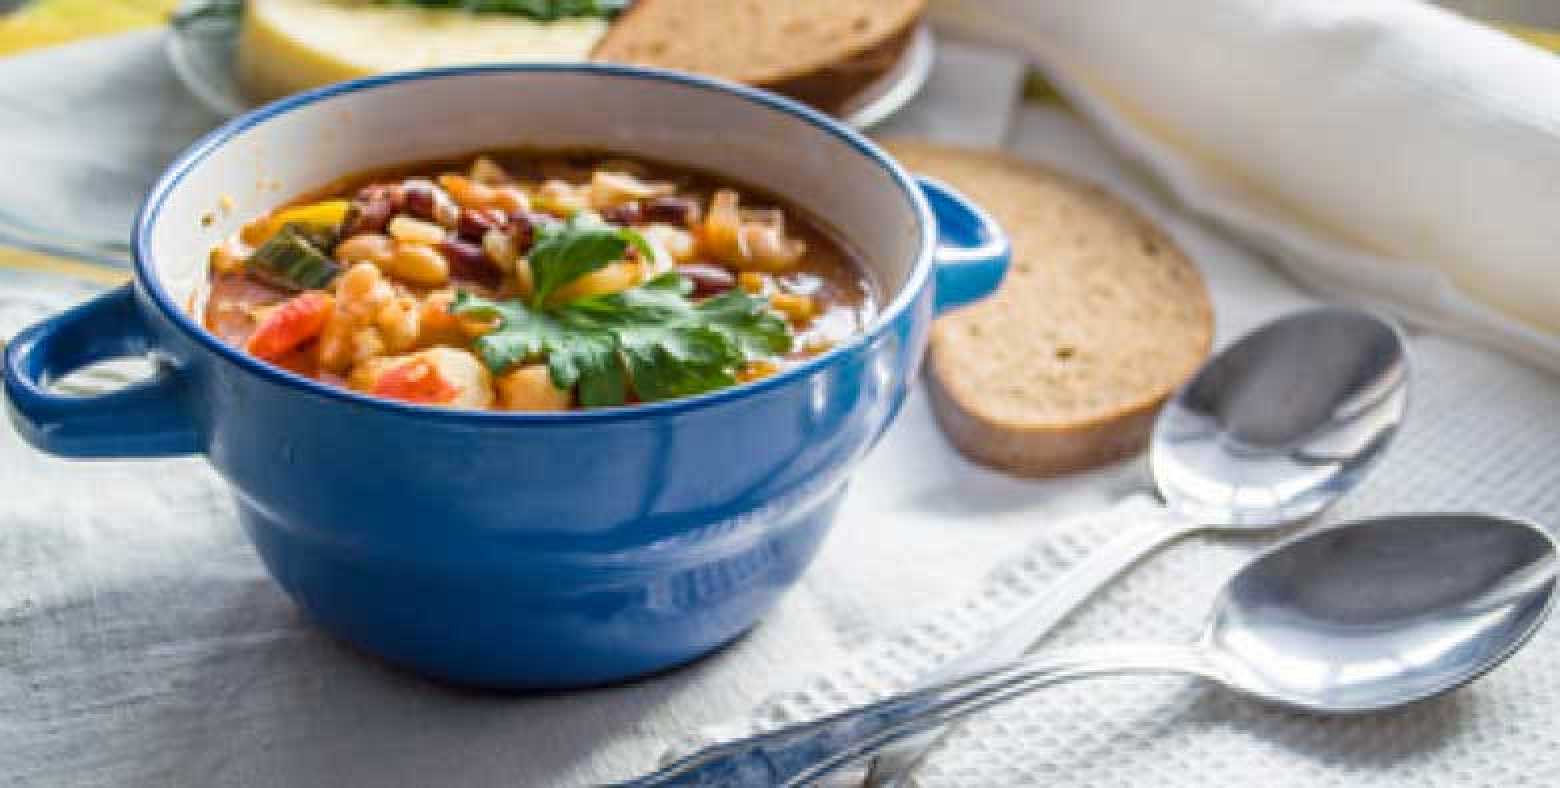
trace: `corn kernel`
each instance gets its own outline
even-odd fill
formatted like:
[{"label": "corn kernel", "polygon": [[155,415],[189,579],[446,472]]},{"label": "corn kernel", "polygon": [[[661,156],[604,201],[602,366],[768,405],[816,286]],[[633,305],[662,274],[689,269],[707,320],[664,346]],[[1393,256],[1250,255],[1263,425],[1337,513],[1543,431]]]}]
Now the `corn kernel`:
[{"label": "corn kernel", "polygon": [[739,382],[745,383],[759,380],[772,375],[779,371],[779,367],[776,363],[766,360],[755,360],[748,363],[738,370],[735,376]]},{"label": "corn kernel", "polygon": [[770,298],[771,306],[783,314],[794,324],[803,324],[811,320],[816,315],[816,307],[812,298],[803,295],[779,293]]},{"label": "corn kernel", "polygon": [[761,295],[767,288],[767,279],[763,274],[752,271],[744,271],[739,273],[738,278],[738,285],[746,292],[753,295]]},{"label": "corn kernel", "polygon": [[509,175],[500,165],[490,158],[485,156],[480,156],[473,163],[469,175],[472,180],[484,185],[491,186],[503,185],[509,181]]}]

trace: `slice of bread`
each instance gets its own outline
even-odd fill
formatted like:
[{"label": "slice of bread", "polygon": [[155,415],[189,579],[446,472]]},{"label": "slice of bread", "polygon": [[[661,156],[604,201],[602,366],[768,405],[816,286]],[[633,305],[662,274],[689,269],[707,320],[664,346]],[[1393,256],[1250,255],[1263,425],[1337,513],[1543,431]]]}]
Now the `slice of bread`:
[{"label": "slice of bread", "polygon": [[721,77],[750,84],[771,87],[817,74],[891,42],[908,30],[919,19],[927,0],[720,0],[640,0],[614,23],[593,53],[594,59],[665,67]]},{"label": "slice of bread", "polygon": [[970,459],[1020,475],[1047,476],[1095,467],[1132,455],[1146,446],[1158,408],[1205,360],[1213,339],[1213,311],[1199,272],[1168,236],[1105,191],[1038,165],[1006,155],[894,140],[885,146],[912,171],[943,179],[991,212],[1012,237],[1014,263],[997,295],[939,319],[933,328],[927,379],[937,417],[952,443]]}]

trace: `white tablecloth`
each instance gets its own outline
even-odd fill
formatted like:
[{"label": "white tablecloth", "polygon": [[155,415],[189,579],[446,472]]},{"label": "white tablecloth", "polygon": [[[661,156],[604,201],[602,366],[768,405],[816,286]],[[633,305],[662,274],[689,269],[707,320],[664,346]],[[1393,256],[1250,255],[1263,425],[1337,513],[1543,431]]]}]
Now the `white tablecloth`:
[{"label": "white tablecloth", "polygon": [[[240,533],[224,490],[202,462],[70,463],[39,456],[0,429],[0,775],[24,785],[577,785],[627,777],[652,766],[671,742],[709,724],[742,718],[775,693],[799,687],[799,708],[822,707],[814,675],[885,651],[896,633],[983,587],[987,573],[1030,548],[1064,561],[1089,547],[1098,532],[1055,525],[1067,515],[1106,507],[1146,483],[1136,464],[1054,481],[1022,481],[975,468],[947,448],[918,392],[883,445],[865,463],[833,533],[806,578],[752,634],[709,659],[669,675],[629,686],[551,695],[503,695],[448,689],[392,670],[341,646],[309,626],[266,575]],[[1540,373],[1450,340],[1416,339],[1420,373],[1413,426],[1384,470],[1343,512],[1476,506],[1560,521],[1560,388]],[[1268,785],[1392,784],[1403,752],[1384,739],[1373,766],[1311,744],[1328,739],[1307,721],[1248,738],[1263,758],[1257,770],[1237,741],[1234,761],[1188,760],[1149,746],[1161,735],[1212,751],[1265,713],[1202,693],[1174,696],[1168,719],[1157,705],[1105,724],[1081,712],[1057,718],[1067,724],[986,735],[977,760],[995,771],[932,768],[934,782],[988,785],[1047,779],[1060,784],[1119,785],[1188,780],[1187,775],[1246,774]],[[187,131],[176,94],[158,89],[120,109],[162,116],[167,127],[140,121],[65,124],[46,134],[31,123],[68,117],[53,97],[96,78],[110,92],[133,63],[136,83],[166,86],[150,35],[134,35],[0,63],[0,140],[41,177],[78,169],[41,167],[69,126],[83,149],[137,135],[141,158],[102,174],[132,190]],[[1108,183],[1166,226],[1203,268],[1213,288],[1221,342],[1310,299],[1253,255],[1184,217],[1130,175],[1074,117],[1056,108],[1027,108],[987,133],[1002,134],[1016,151]],[[1454,757],[1463,720],[1478,719],[1506,736],[1499,773],[1479,772],[1484,761],[1443,764],[1450,780],[1552,785],[1556,776],[1549,720],[1560,707],[1560,686],[1546,680],[1544,655],[1560,649],[1547,631],[1521,661],[1439,707],[1439,742]],[[1199,544],[1178,547],[1179,563],[1154,564],[1129,580],[1070,630],[1072,639],[1129,624],[1145,635],[1174,634],[1201,603],[1149,593],[1205,550],[1224,566],[1257,544]],[[934,107],[943,91],[981,83],[1006,101],[1018,79],[1015,63],[949,48],[966,72],[945,67],[928,97],[898,125],[968,142],[983,142]],[[79,294],[12,274],[0,299],[0,332]],[[99,205],[106,226],[128,215],[129,205]],[[1369,740],[1371,725],[1352,722],[1352,740]],[[14,206],[15,189],[0,187],[0,205]],[[844,699],[868,683],[840,681]],[[1495,716],[1470,717],[1493,697]]]}]

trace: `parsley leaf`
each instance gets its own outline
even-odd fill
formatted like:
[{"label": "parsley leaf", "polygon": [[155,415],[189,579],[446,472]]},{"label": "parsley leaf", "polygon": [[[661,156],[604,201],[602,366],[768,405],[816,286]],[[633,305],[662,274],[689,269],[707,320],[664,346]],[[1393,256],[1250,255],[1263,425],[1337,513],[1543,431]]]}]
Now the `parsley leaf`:
[{"label": "parsley leaf", "polygon": [[692,284],[679,274],[669,273],[620,293],[585,298],[542,312],[516,301],[495,302],[462,292],[453,306],[454,313],[499,321],[499,328],[476,340],[476,350],[492,371],[501,374],[513,365],[546,357],[553,383],[563,389],[578,385],[579,402],[586,407],[622,405],[630,389],[643,402],[691,396],[736,384],[735,370],[748,360],[788,353],[793,339],[787,323],[763,301],[737,289],[698,304],[688,299]]},{"label": "parsley leaf", "polygon": [[620,404],[626,401],[626,379],[621,365],[615,357],[615,343],[611,335],[603,330],[568,325],[553,315],[529,308],[518,301],[496,302],[461,291],[451,308],[452,313],[499,322],[499,328],[479,338],[474,344],[477,354],[492,371],[500,374],[516,364],[546,358],[553,383],[561,389],[569,389],[578,384],[580,401],[587,407]]},{"label": "parsley leaf", "polygon": [[528,257],[535,285],[531,305],[535,309],[541,308],[551,294],[568,283],[622,259],[631,245],[638,250],[644,260],[654,260],[654,253],[646,240],[634,230],[607,225],[591,216],[579,214],[565,223],[541,225],[537,230],[537,237]]}]

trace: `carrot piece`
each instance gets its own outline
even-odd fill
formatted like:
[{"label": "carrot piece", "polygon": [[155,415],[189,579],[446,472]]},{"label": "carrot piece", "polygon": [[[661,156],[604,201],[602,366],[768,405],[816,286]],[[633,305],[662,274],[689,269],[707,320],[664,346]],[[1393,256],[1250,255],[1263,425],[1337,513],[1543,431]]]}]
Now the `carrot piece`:
[{"label": "carrot piece", "polygon": [[252,355],[273,362],[318,336],[330,318],[334,305],[334,299],[329,293],[305,292],[280,305],[265,317],[246,343],[246,350]]},{"label": "carrot piece", "polygon": [[374,384],[370,392],[374,396],[423,404],[436,404],[452,402],[459,393],[458,388],[444,377],[436,366],[426,358],[416,358],[385,371]]},{"label": "carrot piece", "polygon": [[462,346],[469,343],[470,338],[462,332],[460,320],[448,310],[453,299],[453,294],[440,292],[432,294],[422,303],[419,321],[419,342],[424,345],[439,345]]}]

